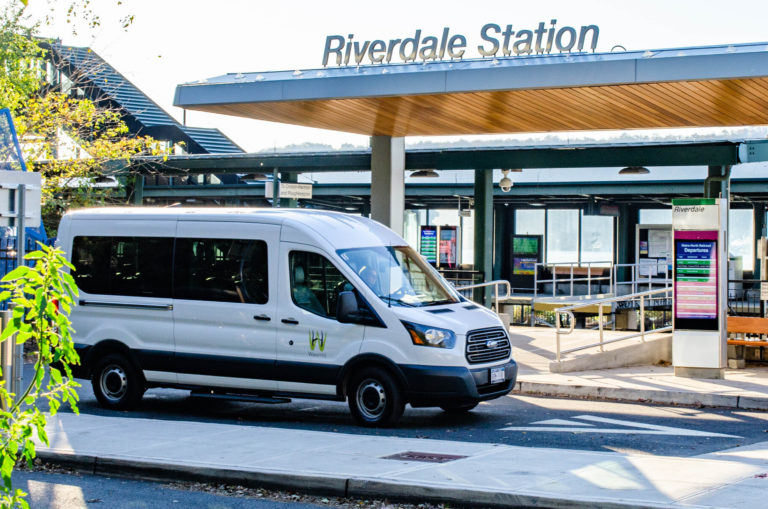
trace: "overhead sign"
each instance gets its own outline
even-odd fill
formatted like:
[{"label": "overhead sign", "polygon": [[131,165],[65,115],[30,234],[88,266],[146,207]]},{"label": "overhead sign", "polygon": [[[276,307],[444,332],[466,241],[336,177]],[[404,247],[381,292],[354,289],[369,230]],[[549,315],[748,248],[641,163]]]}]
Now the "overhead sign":
[{"label": "overhead sign", "polygon": [[[424,35],[421,29],[417,29],[412,37],[401,39],[354,41],[354,34],[343,35],[330,35],[326,37],[322,65],[327,66],[330,61],[339,66],[390,63],[394,57],[402,62],[429,61],[437,61],[445,59],[460,59],[464,57],[468,43],[467,38],[461,34],[451,34],[450,28],[445,27],[440,35]],[[538,54],[548,54],[555,50],[560,52],[583,51],[587,47],[594,52],[598,41],[599,27],[595,25],[581,26],[579,30],[568,25],[556,29],[557,19],[552,19],[549,26],[544,22],[540,22],[535,30],[526,29],[515,31],[512,24],[504,26],[494,23],[488,23],[481,28],[480,37],[483,42],[476,47],[480,57],[487,57]]]},{"label": "overhead sign", "polygon": [[[292,199],[312,199],[312,184],[279,182],[278,185],[278,194],[279,198]],[[268,180],[265,184],[265,198],[273,198],[273,182]]]}]

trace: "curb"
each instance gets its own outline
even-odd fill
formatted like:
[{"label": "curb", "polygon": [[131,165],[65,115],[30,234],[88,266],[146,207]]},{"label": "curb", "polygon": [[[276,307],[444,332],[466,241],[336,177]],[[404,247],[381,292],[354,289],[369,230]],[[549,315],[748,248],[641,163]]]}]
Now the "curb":
[{"label": "curb", "polygon": [[231,482],[250,487],[264,487],[293,490],[318,495],[327,495],[348,498],[378,498],[419,504],[426,502],[468,506],[477,506],[497,508],[524,507],[611,509],[656,509],[669,506],[665,504],[641,503],[629,500],[601,498],[590,499],[559,497],[528,492],[510,492],[449,487],[353,477],[336,477],[320,474],[314,475],[280,471],[238,470],[222,467],[184,465],[110,457],[104,458],[90,455],[54,452],[49,450],[40,450],[36,456],[44,461],[71,468],[79,472],[94,475],[102,475],[151,481]]},{"label": "curb", "polygon": [[668,391],[622,388],[599,386],[569,385],[534,382],[517,381],[515,391],[520,394],[539,395],[569,398],[605,399],[649,403],[715,407],[751,410],[761,410],[768,411],[768,397],[759,397],[730,395],[706,394],[684,391]]}]

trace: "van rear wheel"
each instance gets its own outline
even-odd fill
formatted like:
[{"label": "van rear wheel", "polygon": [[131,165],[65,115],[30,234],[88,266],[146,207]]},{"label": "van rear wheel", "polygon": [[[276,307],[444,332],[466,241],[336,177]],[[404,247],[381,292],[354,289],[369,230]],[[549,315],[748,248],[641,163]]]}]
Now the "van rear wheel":
[{"label": "van rear wheel", "polygon": [[123,354],[114,353],[103,356],[95,365],[92,377],[92,385],[95,396],[102,406],[109,409],[129,409],[134,407],[140,402],[145,389],[138,370]]},{"label": "van rear wheel", "polygon": [[367,427],[375,427],[390,426],[396,423],[403,414],[405,404],[400,390],[396,382],[389,373],[379,367],[369,367],[361,370],[352,377],[348,393],[348,403],[353,417],[358,424]]}]

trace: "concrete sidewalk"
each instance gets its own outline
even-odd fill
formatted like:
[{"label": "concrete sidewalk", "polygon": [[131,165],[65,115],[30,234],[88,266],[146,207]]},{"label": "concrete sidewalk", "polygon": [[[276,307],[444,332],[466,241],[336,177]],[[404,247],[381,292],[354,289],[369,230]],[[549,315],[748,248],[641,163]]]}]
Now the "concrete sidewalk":
[{"label": "concrete sidewalk", "polygon": [[[131,476],[154,479],[188,479],[253,485],[258,484],[344,496],[388,498],[500,507],[521,506],[567,507],[762,507],[768,487],[768,442],[703,456],[685,458],[511,446],[492,444],[361,435],[210,423],[169,421],[85,415],[59,414],[49,420],[50,447],[37,449],[40,458],[96,474]],[[462,456],[443,463],[387,458],[405,452]]]},{"label": "concrete sidewalk", "polygon": [[[727,370],[725,380],[705,380],[675,377],[671,366],[642,366],[563,373],[550,373],[548,364],[555,359],[555,330],[543,327],[511,327],[513,355],[519,366],[517,390],[525,394],[540,394],[565,397],[603,398],[669,404],[699,405],[757,410],[768,410],[768,366],[749,366],[745,369]],[[589,343],[597,341],[597,331],[576,330],[569,341]],[[614,343],[610,348],[617,348],[622,343]],[[608,331],[606,337],[618,334]],[[640,339],[628,340],[630,344]]]}]

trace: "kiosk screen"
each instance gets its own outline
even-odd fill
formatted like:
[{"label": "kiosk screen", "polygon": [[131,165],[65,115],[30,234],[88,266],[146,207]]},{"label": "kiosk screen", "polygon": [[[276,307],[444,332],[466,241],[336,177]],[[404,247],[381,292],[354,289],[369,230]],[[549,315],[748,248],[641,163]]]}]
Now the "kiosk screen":
[{"label": "kiosk screen", "polygon": [[421,226],[420,245],[420,253],[430,264],[437,265],[437,229],[435,226],[426,225]]},{"label": "kiosk screen", "polygon": [[676,235],[675,244],[675,271],[674,284],[675,300],[675,329],[718,330],[718,306],[717,241],[705,239],[679,239]]}]

